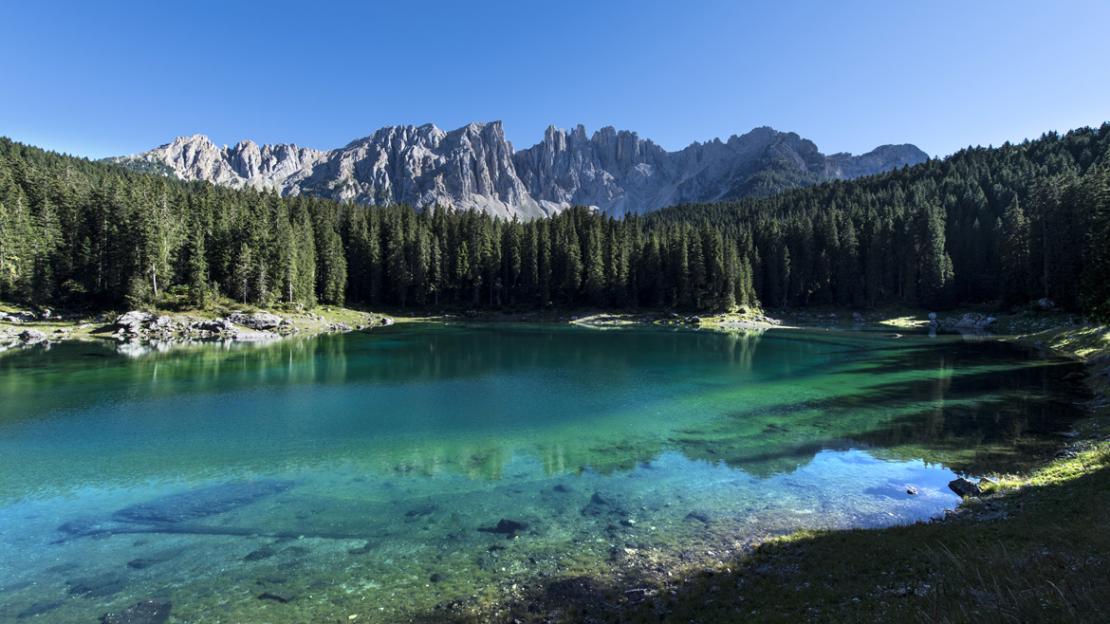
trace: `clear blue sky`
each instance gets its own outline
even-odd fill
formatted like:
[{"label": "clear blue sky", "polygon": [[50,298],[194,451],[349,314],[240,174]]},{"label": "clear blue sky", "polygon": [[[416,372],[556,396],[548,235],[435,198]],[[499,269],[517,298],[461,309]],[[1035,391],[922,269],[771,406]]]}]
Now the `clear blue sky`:
[{"label": "clear blue sky", "polygon": [[823,151],[864,151],[882,143],[913,142],[935,156],[972,144],[993,144],[1110,120],[1110,3],[1104,0],[816,1],[607,1],[295,2],[53,2],[46,0],[7,3],[0,45],[0,133],[31,144],[92,157],[142,151],[183,134],[204,133],[220,144],[242,139],[334,148],[384,125],[432,123],[449,130],[471,121],[501,120],[517,148],[535,143],[547,125],[630,128],[670,149],[766,124],[813,139]]}]

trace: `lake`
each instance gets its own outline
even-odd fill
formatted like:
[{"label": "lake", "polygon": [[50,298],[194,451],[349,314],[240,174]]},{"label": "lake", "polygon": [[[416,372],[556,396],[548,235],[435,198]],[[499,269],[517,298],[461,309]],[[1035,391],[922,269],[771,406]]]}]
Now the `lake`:
[{"label": "lake", "polygon": [[937,518],[960,502],[946,486],[955,476],[1014,470],[1055,451],[1081,414],[1078,366],[993,341],[881,333],[772,330],[755,335],[652,328],[601,330],[571,326],[407,324],[360,333],[295,339],[264,345],[195,345],[121,353],[112,343],[67,343],[0,356],[0,622],[90,622],[149,598],[171,602],[171,622],[426,622],[492,602],[520,599],[544,585],[580,575],[627,579],[734,556],[761,539],[805,528],[877,527]]}]

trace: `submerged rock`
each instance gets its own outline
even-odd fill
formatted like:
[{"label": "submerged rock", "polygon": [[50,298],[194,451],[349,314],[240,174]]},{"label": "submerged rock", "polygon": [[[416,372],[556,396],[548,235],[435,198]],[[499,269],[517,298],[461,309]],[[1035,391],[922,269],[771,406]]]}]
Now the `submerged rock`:
[{"label": "submerged rock", "polygon": [[491,527],[482,527],[477,530],[484,532],[500,534],[504,534],[510,537],[514,536],[518,532],[522,531],[528,528],[528,524],[510,519],[501,518],[495,526]]},{"label": "submerged rock", "polygon": [[594,492],[591,497],[589,502],[581,509],[581,514],[585,516],[599,516],[613,514],[623,516],[628,516],[627,512],[617,505],[614,504],[607,499],[601,496],[599,492]]},{"label": "submerged rock", "polygon": [[264,546],[249,553],[243,557],[243,560],[249,562],[257,561],[270,558],[277,554],[277,551],[268,546]]},{"label": "submerged rock", "polygon": [[145,600],[134,605],[121,612],[110,612],[103,615],[100,619],[101,624],[162,624],[168,620],[172,606],[171,602],[163,600]]},{"label": "submerged rock", "polygon": [[370,542],[366,542],[365,544],[359,547],[350,549],[347,551],[349,555],[363,555],[367,554],[373,550],[374,546]]},{"label": "submerged rock", "polygon": [[204,487],[163,497],[128,507],[113,513],[113,519],[124,522],[151,524],[172,523],[201,518],[226,512],[255,502],[263,498],[284,492],[292,487],[292,482],[280,480],[260,480],[254,481],[228,483]]},{"label": "submerged rock", "polygon": [[433,515],[438,509],[437,505],[433,504],[426,504],[408,510],[404,514],[406,518],[424,518]]},{"label": "submerged rock", "polygon": [[272,591],[267,591],[260,593],[257,597],[259,600],[276,602],[283,604],[287,603],[293,600],[294,596],[288,593]]},{"label": "submerged rock", "polygon": [[16,619],[24,619],[34,617],[54,610],[65,603],[61,600],[45,601],[33,603],[28,607],[16,614]]},{"label": "submerged rock", "polygon": [[699,511],[691,511],[686,515],[684,519],[688,521],[696,521],[706,525],[710,524],[711,520],[709,515],[707,513]]},{"label": "submerged rock", "polygon": [[962,497],[979,496],[982,492],[980,487],[974,483],[962,477],[960,477],[950,482],[948,486],[953,492]]},{"label": "submerged rock", "polygon": [[168,561],[178,556],[184,552],[184,549],[176,548],[157,552],[138,558],[132,560],[127,563],[128,567],[134,569],[145,569],[154,565]]},{"label": "submerged rock", "polygon": [[122,591],[126,584],[126,578],[122,575],[115,572],[103,575],[86,577],[65,581],[69,588],[68,593],[75,596],[98,598],[111,596]]}]

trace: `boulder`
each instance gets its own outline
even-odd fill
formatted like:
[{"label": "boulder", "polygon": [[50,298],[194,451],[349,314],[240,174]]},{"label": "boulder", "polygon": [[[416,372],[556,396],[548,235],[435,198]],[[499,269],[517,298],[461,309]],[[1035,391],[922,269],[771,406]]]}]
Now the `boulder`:
[{"label": "boulder", "polygon": [[1046,297],[1039,299],[1035,302],[1036,307],[1041,310],[1046,311],[1054,309],[1056,307],[1054,301]]},{"label": "boulder", "polygon": [[237,331],[234,325],[228,320],[224,318],[196,321],[189,325],[189,329],[193,331],[207,332],[217,334],[232,334]]},{"label": "boulder", "polygon": [[157,317],[150,322],[149,327],[156,330],[168,330],[172,328],[175,323],[171,317],[163,315]]},{"label": "boulder", "polygon": [[27,311],[19,311],[11,313],[0,313],[0,321],[8,322],[14,324],[20,324],[28,322],[32,322],[36,320],[36,316],[33,312]]},{"label": "boulder", "polygon": [[233,323],[257,330],[269,330],[276,329],[284,325],[289,324],[287,320],[275,314],[266,312],[256,312],[252,313],[234,312],[227,318]]},{"label": "boulder", "polygon": [[139,333],[148,325],[154,321],[156,317],[152,314],[144,311],[132,310],[118,317],[115,321],[114,326],[125,333],[135,334]]},{"label": "boulder", "polygon": [[44,343],[47,341],[47,337],[43,332],[32,329],[28,329],[18,333],[18,338],[21,343],[25,345],[32,345]]},{"label": "boulder", "polygon": [[966,313],[955,319],[949,318],[943,319],[939,324],[944,328],[949,330],[964,331],[985,331],[990,329],[997,321],[995,317],[972,312]]},{"label": "boulder", "polygon": [[979,486],[972,482],[962,477],[960,477],[948,483],[948,487],[955,493],[961,497],[979,496],[982,492]]}]

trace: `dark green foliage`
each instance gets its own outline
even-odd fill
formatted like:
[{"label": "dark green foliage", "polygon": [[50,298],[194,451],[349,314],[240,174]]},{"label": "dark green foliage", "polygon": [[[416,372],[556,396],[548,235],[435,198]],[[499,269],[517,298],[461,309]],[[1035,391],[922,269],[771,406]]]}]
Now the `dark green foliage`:
[{"label": "dark green foliage", "polygon": [[801,189],[766,198],[727,203],[675,207],[650,215],[643,226],[650,230],[663,224],[706,223],[729,239],[742,240],[748,231],[752,242],[740,249],[743,256],[752,260],[760,300],[773,307],[830,303],[870,306],[895,303],[933,307],[992,302],[1015,304],[1046,297],[1065,308],[1110,317],[1110,146],[1109,123],[1096,129],[1080,129],[1062,136],[1054,133],[1018,145],[964,150],[948,158],[873,177]]},{"label": "dark green foliage", "polygon": [[993,149],[967,149],[947,159],[860,180],[831,183],[764,198],[669,209],[644,217],[608,218],[581,207],[532,222],[506,221],[476,213],[434,209],[418,213],[404,206],[371,207],[174,181],[162,176],[64,156],[0,139],[0,298],[33,303],[101,306],[157,303],[169,293],[180,293],[201,307],[216,294],[255,305],[341,303],[405,307],[535,308],[552,305],[633,308],[729,309],[737,306],[834,304],[854,307],[901,303],[930,307],[983,302],[1020,303],[1047,296],[1063,307],[1110,316],[1110,161],[1110,125]]}]

